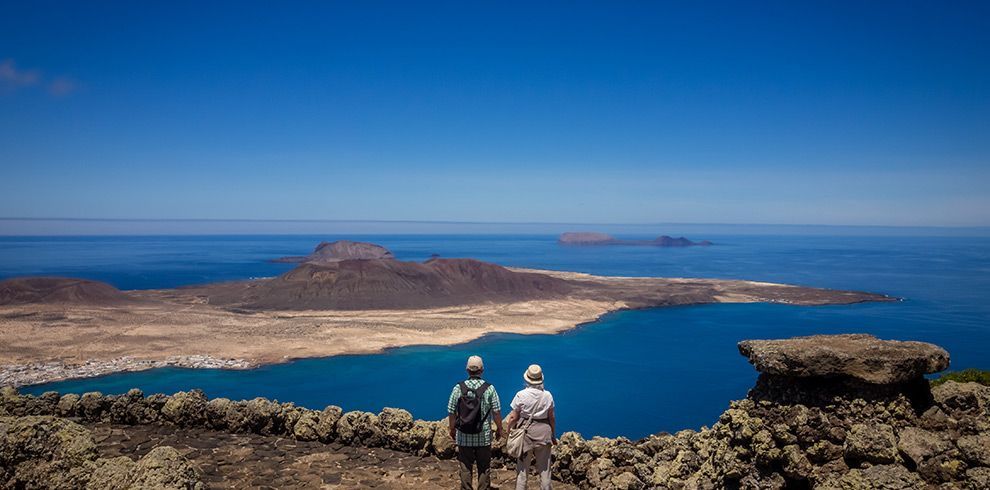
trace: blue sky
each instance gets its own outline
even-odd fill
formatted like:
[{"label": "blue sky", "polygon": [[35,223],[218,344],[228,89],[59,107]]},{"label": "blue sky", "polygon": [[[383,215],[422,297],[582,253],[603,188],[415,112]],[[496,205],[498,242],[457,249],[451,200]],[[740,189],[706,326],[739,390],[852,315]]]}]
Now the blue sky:
[{"label": "blue sky", "polygon": [[276,8],[269,2],[31,2],[0,3],[0,217],[260,219],[342,219],[629,223],[678,222],[938,226],[989,226],[990,210],[990,2],[538,2],[298,2]]}]

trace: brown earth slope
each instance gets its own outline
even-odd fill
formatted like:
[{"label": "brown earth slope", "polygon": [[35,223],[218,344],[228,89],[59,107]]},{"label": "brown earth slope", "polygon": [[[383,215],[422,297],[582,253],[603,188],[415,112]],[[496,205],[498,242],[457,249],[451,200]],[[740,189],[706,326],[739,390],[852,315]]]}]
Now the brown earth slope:
[{"label": "brown earth slope", "polygon": [[275,279],[195,287],[189,291],[207,296],[212,304],[255,310],[315,310],[322,309],[345,310],[428,308],[491,302],[513,302],[566,296],[574,287],[566,280],[538,273],[513,271],[498,265],[470,259],[432,259],[423,263],[399,261],[392,259],[373,260],[346,260],[320,263],[306,262]]},{"label": "brown earth slope", "polygon": [[68,304],[111,305],[122,304],[135,301],[121,291],[106,283],[81,279],[58,277],[23,277],[0,281],[0,305],[43,304]]},{"label": "brown earth slope", "polygon": [[181,289],[178,294],[205,298],[210,304],[238,310],[335,310],[416,309],[541,300],[579,299],[622,303],[624,307],[635,308],[709,303],[716,301],[769,301],[798,304],[827,304],[890,300],[882,295],[806,288],[741,281],[646,278],[607,278],[584,274],[507,268],[491,263],[470,259],[432,259],[422,263],[396,260],[387,249],[370,243],[337,241],[322,244],[297,267],[276,278],[206,285]]}]

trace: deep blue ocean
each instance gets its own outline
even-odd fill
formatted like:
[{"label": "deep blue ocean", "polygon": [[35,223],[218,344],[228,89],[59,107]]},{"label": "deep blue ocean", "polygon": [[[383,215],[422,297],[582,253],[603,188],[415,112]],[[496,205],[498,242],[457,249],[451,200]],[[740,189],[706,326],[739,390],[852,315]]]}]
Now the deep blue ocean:
[{"label": "deep blue ocean", "polygon": [[754,304],[728,304],[618,312],[564,334],[530,336],[495,334],[455,347],[413,346],[378,354],[302,360],[245,371],[165,369],[56,383],[23,389],[31,394],[46,391],[119,393],[136,386],[148,393],[202,388],[210,397],[248,398],[263,396],[318,409],[334,403],[348,410],[378,411],[385,406],[408,408],[417,418],[442,419],[451,386],[461,378],[466,357],[477,353],[485,358],[488,379],[494,383],[505,406],[522,384],[521,374],[529,363],[541,363],[556,401],[560,428],[592,435],[640,437],[650,433],[711,425],[732,399],[742,398],[757,375],[735,348],[738,340],[827,333],[866,332],[885,338],[935,342],[950,351],[953,369],[990,366],[990,237],[706,235],[717,246],[674,249],[643,247],[560,247],[553,236],[461,235],[290,236],[0,237],[0,278],[23,275],[63,275],[106,281],[122,289],[164,288],[198,283],[275,276],[293,265],[266,263],[267,258],[308,253],[319,241],[344,238],[381,243],[403,260],[424,260],[434,253],[447,257],[470,257],[506,265],[615,275],[733,278],[878,292],[904,298],[894,303],[820,307]]}]

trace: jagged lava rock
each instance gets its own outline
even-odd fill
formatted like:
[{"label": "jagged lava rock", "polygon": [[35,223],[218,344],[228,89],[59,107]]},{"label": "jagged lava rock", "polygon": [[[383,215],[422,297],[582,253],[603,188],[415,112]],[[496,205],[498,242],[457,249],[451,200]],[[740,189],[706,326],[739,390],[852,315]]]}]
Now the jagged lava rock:
[{"label": "jagged lava rock", "polygon": [[201,390],[192,390],[188,392],[178,392],[171,396],[162,408],[161,412],[165,420],[176,425],[184,427],[191,427],[198,426],[207,420],[207,399]]},{"label": "jagged lava rock", "polygon": [[196,469],[174,448],[167,446],[161,446],[153,449],[138,461],[134,461],[125,456],[97,460],[93,473],[86,488],[106,490],[127,489],[202,489],[206,486],[200,482]]},{"label": "jagged lava rock", "polygon": [[71,417],[76,415],[80,398],[79,394],[74,394],[70,393],[62,396],[59,401],[56,408],[57,411],[57,415],[64,417]]},{"label": "jagged lava rock", "polygon": [[357,411],[351,411],[343,414],[343,416],[339,419],[336,427],[339,441],[346,444],[359,445],[370,447],[380,447],[382,443],[382,435],[381,426],[377,415],[372,413]]},{"label": "jagged lava rock", "polygon": [[320,413],[319,422],[316,429],[319,440],[325,443],[335,440],[337,436],[336,427],[337,423],[342,416],[343,412],[340,406],[329,405]]},{"label": "jagged lava rock", "polygon": [[320,412],[312,411],[307,410],[301,414],[299,418],[293,426],[293,435],[297,440],[308,441],[314,441],[319,440],[319,433],[318,431]]},{"label": "jagged lava rock", "polygon": [[849,377],[875,384],[894,384],[915,380],[926,374],[942,371],[949,366],[949,354],[943,349],[933,344],[921,342],[881,340],[866,334],[845,334],[841,335],[820,335],[778,340],[749,340],[738,343],[739,351],[762,373],[802,378],[815,377]]},{"label": "jagged lava rock", "polygon": [[897,440],[892,427],[886,424],[870,423],[872,424],[856,424],[851,427],[846,439],[844,453],[848,461],[864,461],[875,464],[885,464],[897,462],[898,455]]},{"label": "jagged lava rock", "polygon": [[446,420],[433,422],[434,429],[431,444],[435,455],[441,458],[452,458],[455,454],[455,447],[454,443],[448,434],[448,424]]},{"label": "jagged lava rock", "polygon": [[854,490],[871,489],[894,490],[907,490],[924,488],[925,484],[916,474],[912,473],[904,467],[899,465],[878,465],[863,469],[853,469],[840,477],[828,480],[815,488],[826,490]]},{"label": "jagged lava rock", "polygon": [[949,381],[932,388],[932,394],[936,402],[948,409],[968,412],[983,416],[983,418],[990,418],[990,387],[974,383],[961,383],[954,381]]},{"label": "jagged lava rock", "polygon": [[137,462],[134,473],[133,488],[158,488],[195,489],[206,488],[203,484],[199,482],[196,469],[174,448],[167,446],[161,446],[153,449]]},{"label": "jagged lava rock", "polygon": [[981,434],[961,437],[956,441],[964,459],[971,464],[975,466],[979,466],[990,467],[990,433],[985,433]]},{"label": "jagged lava rock", "polygon": [[82,395],[78,403],[78,415],[84,419],[92,421],[99,420],[104,412],[110,405],[110,401],[100,392],[87,392]]},{"label": "jagged lava rock", "polygon": [[204,487],[195,468],[174,448],[166,446],[157,447],[136,462],[124,457],[109,459],[99,459],[96,443],[89,430],[71,421],[50,416],[24,416],[20,417],[0,417],[0,488],[105,489],[200,489]]},{"label": "jagged lava rock", "polygon": [[917,466],[934,456],[948,452],[952,449],[952,442],[942,433],[932,432],[927,430],[915,427],[907,427],[898,432],[898,450],[908,458],[911,462]]}]

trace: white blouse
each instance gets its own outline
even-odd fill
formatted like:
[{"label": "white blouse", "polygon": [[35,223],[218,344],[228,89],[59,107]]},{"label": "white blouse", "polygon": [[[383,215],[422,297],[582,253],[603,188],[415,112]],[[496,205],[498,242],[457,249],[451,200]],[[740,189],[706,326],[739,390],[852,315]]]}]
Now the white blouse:
[{"label": "white blouse", "polygon": [[510,405],[513,410],[515,410],[521,419],[531,418],[536,419],[546,419],[554,405],[553,397],[550,391],[527,387],[516,393]]}]

